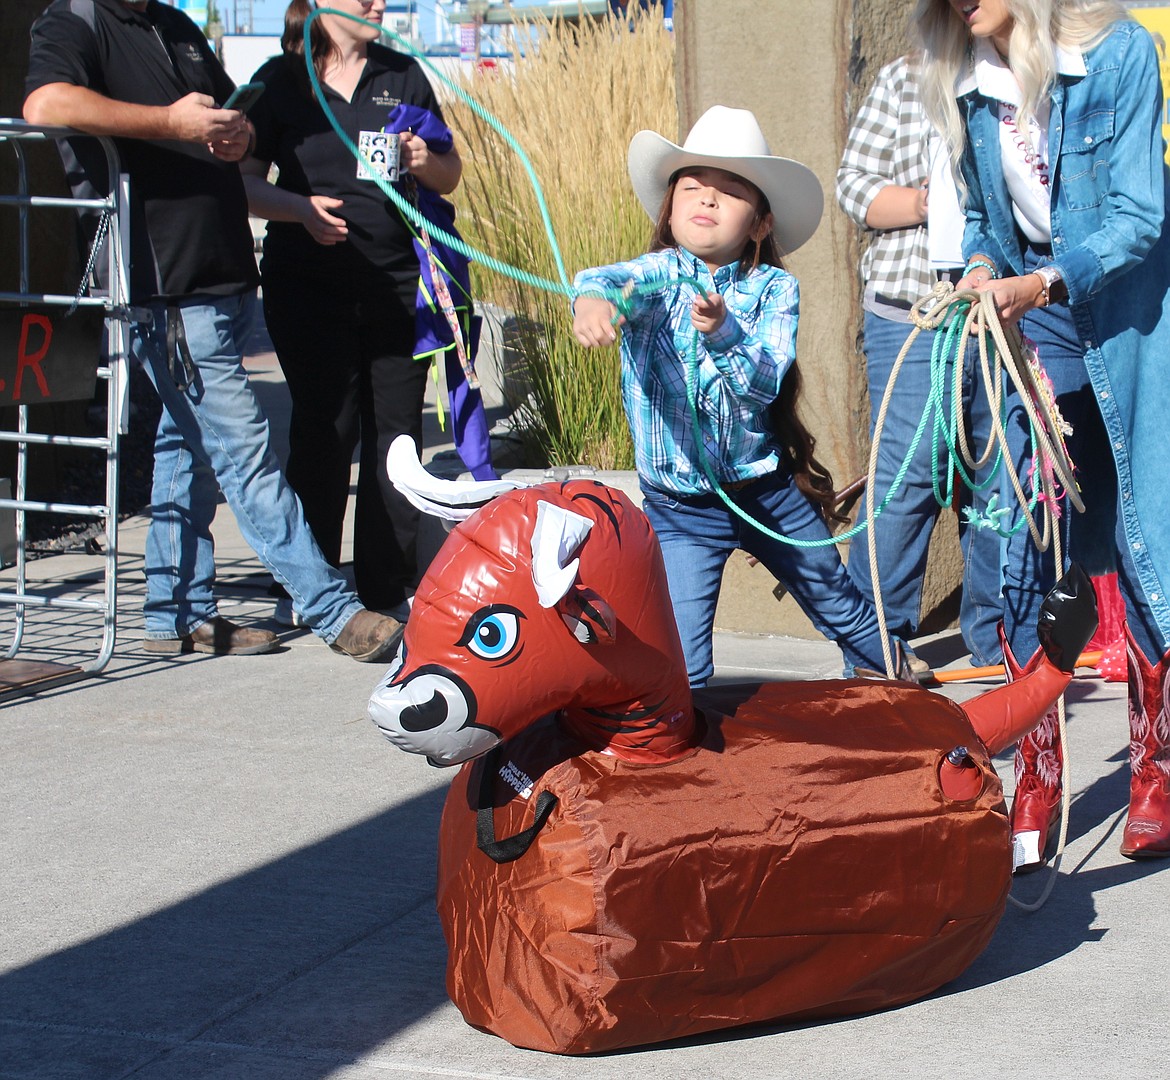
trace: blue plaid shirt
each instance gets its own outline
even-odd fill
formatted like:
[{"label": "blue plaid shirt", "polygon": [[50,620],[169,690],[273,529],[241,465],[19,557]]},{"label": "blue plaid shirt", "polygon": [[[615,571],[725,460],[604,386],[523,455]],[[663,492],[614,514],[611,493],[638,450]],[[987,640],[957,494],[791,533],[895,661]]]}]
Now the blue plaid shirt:
[{"label": "blue plaid shirt", "polygon": [[643,481],[662,491],[685,495],[711,492],[694,438],[686,385],[688,365],[694,363],[696,333],[689,318],[698,290],[683,278],[698,280],[709,294],[716,289],[726,302],[727,318],[714,334],[698,335],[696,396],[705,453],[713,472],[723,484],[750,479],[775,471],[780,459],[767,413],[794,358],[800,289],[795,278],[782,269],[764,265],[741,277],[738,262],[718,269],[713,276],[702,261],[679,247],[644,255],[632,261],[581,271],[573,282],[577,293],[613,299],[627,283],[662,282],[662,289],[634,295],[621,338],[623,403],[632,432],[638,473]]}]

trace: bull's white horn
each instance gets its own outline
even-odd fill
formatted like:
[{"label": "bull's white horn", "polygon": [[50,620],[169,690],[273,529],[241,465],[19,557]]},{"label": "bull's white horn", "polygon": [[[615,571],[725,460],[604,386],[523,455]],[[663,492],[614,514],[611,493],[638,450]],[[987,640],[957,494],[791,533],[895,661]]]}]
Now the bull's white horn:
[{"label": "bull's white horn", "polygon": [[574,557],[594,524],[592,520],[540,499],[537,506],[537,516],[532,535],[532,575],[540,606],[550,608],[566,595],[578,577],[579,559]]},{"label": "bull's white horn", "polygon": [[413,438],[404,434],[394,438],[387,452],[386,467],[390,480],[409,502],[424,513],[449,521],[463,521],[496,496],[529,485],[508,480],[486,481],[442,479],[427,472],[422,465]]}]

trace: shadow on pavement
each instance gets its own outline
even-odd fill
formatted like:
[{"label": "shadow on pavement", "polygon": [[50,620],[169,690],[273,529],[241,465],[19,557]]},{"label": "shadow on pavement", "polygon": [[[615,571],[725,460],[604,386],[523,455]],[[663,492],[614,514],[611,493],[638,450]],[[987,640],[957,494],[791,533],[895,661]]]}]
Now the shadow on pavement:
[{"label": "shadow on pavement", "polygon": [[286,856],[86,942],[57,951],[0,977],[0,1022],[5,1048],[0,1076],[104,1079],[128,1075],[178,1053],[177,1067],[187,1054],[204,1049],[285,1051],[297,1059],[297,1078],[322,1077],[428,1015],[444,1002],[444,947],[434,908],[433,891],[436,832],[444,790],[433,790]]},{"label": "shadow on pavement", "polygon": [[[1045,906],[1034,915],[1021,911],[1010,904],[989,947],[960,978],[940,989],[936,996],[945,996],[1000,981],[1041,967],[1089,942],[1100,941],[1107,932],[1106,928],[1093,926],[1097,916],[1095,897],[1100,893],[1167,868],[1163,859],[1113,865],[1089,871],[1066,872],[1066,863]],[[1038,897],[1045,883],[1038,874],[1013,884],[1013,895],[1026,902]]]}]

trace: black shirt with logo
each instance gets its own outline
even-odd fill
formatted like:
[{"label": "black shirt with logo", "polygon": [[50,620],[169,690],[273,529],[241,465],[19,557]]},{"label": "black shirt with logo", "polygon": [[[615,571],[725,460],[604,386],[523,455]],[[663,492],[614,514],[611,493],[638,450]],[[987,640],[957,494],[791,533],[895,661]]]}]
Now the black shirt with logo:
[{"label": "black shirt with logo", "polygon": [[[117,138],[122,169],[129,173],[131,210],[131,299],[136,303],[211,295],[232,295],[254,288],[258,282],[244,190],[237,164],[217,160],[204,145],[194,143]],[[81,86],[118,101],[150,106],[167,106],[194,91],[223,102],[234,88],[199,28],[183,13],[153,0],[141,12],[118,0],[55,0],[33,25],[26,93],[55,82]],[[105,156],[94,140],[77,138],[61,148],[71,185],[78,196],[109,191]]]},{"label": "black shirt with logo", "polygon": [[[419,264],[413,250],[411,234],[396,206],[372,179],[358,178],[365,171],[337,136],[310,87],[303,59],[286,53],[267,61],[252,78],[265,84],[265,92],[249,115],[258,131],[254,157],[279,166],[278,187],[303,195],[325,195],[343,200],[342,207],[329,211],[348,222],[348,239],[343,243],[327,246],[316,243],[301,223],[270,221],[264,247],[264,273],[294,273],[343,288],[371,277],[384,280],[387,275],[399,286],[415,286]],[[367,62],[350,101],[322,83],[325,100],[341,127],[355,144],[383,130],[392,109],[400,103],[421,106],[442,117],[434,92],[420,66],[409,57],[372,43],[368,49]]]}]

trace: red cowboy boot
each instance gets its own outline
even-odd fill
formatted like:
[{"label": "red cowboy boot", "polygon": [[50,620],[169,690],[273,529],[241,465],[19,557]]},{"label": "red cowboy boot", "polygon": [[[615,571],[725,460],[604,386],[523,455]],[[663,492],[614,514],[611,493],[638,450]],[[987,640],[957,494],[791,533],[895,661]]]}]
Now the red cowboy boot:
[{"label": "red cowboy boot", "polygon": [[999,631],[1004,653],[1007,684],[976,697],[963,706],[976,733],[993,755],[1018,740],[1016,763],[1016,791],[1010,816],[1013,839],[1013,871],[1024,872],[1038,868],[1044,862],[1044,851],[1055,827],[1061,794],[1063,757],[1057,736],[1059,698],[1074,673],[1080,653],[1098,626],[1096,599],[1090,579],[1078,565],[1073,564],[1042,601],[1037,624],[1038,650],[1021,669],[1005,639],[1002,624]]},{"label": "red cowboy boot", "polygon": [[1131,788],[1129,809],[1120,850],[1122,855],[1131,858],[1170,856],[1170,717],[1167,713],[1167,681],[1170,674],[1170,652],[1153,666],[1145,656],[1125,625],[1128,660]]},{"label": "red cowboy boot", "polygon": [[[1038,725],[1018,742],[1014,761],[1016,786],[1009,819],[1011,824],[1014,873],[1027,873],[1040,868],[1046,860],[1045,852],[1059,822],[1062,787],[1063,754],[1059,738],[1058,706],[1053,705],[1044,714]],[[1004,658],[1006,681],[1012,683],[1033,671],[1044,661],[1043,651],[1039,649],[1022,669],[1009,647],[1000,625],[1000,635]]]}]

